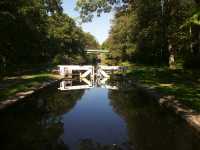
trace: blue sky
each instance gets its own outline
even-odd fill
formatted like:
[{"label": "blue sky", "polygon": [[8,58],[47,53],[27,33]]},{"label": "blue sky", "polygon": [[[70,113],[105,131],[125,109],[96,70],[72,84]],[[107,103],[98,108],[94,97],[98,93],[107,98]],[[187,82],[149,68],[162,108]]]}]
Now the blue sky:
[{"label": "blue sky", "polygon": [[[100,17],[95,17],[92,22],[82,24],[81,26],[85,32],[89,32],[96,37],[100,44],[104,41],[105,41],[108,36],[111,25],[111,21],[113,17],[113,14],[111,13],[107,13],[109,14],[102,14],[102,16]],[[79,13],[78,12],[74,10],[76,2],[76,0],[63,0],[63,4],[64,12],[68,14],[69,16],[73,18],[77,18],[79,15]]]}]

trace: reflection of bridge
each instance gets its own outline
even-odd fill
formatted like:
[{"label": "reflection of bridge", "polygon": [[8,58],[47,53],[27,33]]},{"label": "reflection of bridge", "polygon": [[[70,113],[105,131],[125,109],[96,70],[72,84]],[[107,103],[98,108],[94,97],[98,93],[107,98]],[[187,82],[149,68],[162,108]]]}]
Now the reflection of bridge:
[{"label": "reflection of bridge", "polygon": [[90,75],[90,77],[93,77],[93,79],[95,75],[99,77],[104,77],[108,78],[109,77],[109,73],[107,72],[114,71],[124,71],[125,69],[124,67],[118,66],[108,66],[98,65],[95,70],[95,67],[94,66],[88,65],[81,66],[79,65],[59,65],[58,68],[59,66],[59,71],[60,75],[64,76],[69,75],[67,76],[72,77],[73,73],[73,71],[78,71],[80,75],[81,78],[85,78]]},{"label": "reflection of bridge", "polygon": [[81,85],[73,85],[73,81],[71,80],[64,80],[60,83],[60,87],[58,89],[62,91],[72,90],[87,89],[94,87],[93,86],[91,82],[90,84],[90,80],[89,82],[86,78],[82,78],[85,79],[83,81],[87,84]]},{"label": "reflection of bridge", "polygon": [[86,49],[88,50],[84,50],[88,53],[108,53],[109,51],[108,50],[98,49]]},{"label": "reflection of bridge", "polygon": [[58,89],[62,91],[77,90],[84,89],[88,89],[93,88],[97,85],[99,87],[113,90],[117,90],[118,88],[115,86],[107,85],[106,82],[108,79],[109,78],[99,78],[96,80],[95,80],[92,78],[88,79],[84,78],[79,79],[84,82],[84,84],[74,85],[73,84],[73,80],[64,80],[60,83],[60,87]]}]

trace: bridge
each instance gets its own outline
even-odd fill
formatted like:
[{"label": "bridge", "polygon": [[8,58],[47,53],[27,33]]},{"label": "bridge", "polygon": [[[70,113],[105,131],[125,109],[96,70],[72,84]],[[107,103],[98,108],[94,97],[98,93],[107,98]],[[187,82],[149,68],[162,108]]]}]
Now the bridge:
[{"label": "bridge", "polygon": [[59,71],[60,75],[66,77],[64,76],[72,77],[73,73],[73,71],[78,71],[80,76],[80,78],[85,78],[89,76],[93,78],[94,78],[96,74],[97,77],[104,77],[108,78],[110,77],[109,72],[114,71],[125,71],[126,69],[125,67],[119,66],[111,66],[99,65],[95,68],[94,66],[90,65],[82,65],[84,66],[76,65],[59,65],[58,68],[59,66]]},{"label": "bridge", "polygon": [[[89,75],[91,75],[92,78],[94,75],[94,67],[91,65],[86,65],[82,66],[78,65],[60,65],[58,66],[59,68],[59,72],[61,76],[65,76],[67,75],[68,77],[72,77],[73,71],[78,71],[80,75],[81,78],[84,78],[88,76]],[[82,75],[83,70],[84,72]]]},{"label": "bridge", "polygon": [[85,50],[88,54],[93,53],[108,53],[109,51],[108,50],[100,49],[87,49]]}]

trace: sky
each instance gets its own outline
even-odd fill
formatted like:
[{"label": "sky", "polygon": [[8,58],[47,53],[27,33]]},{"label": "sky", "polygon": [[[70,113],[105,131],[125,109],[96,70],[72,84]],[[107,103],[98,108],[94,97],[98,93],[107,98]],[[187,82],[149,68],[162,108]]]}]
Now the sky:
[{"label": "sky", "polygon": [[[112,13],[108,13],[106,14],[102,14],[101,17],[94,17],[92,22],[87,23],[83,23],[81,26],[82,28],[85,32],[89,32],[93,35],[94,35],[97,41],[101,44],[107,39],[109,32],[109,31],[111,27],[111,21],[113,17],[113,15]],[[73,9],[75,9],[76,1],[77,0],[63,0],[63,4],[64,12],[68,14],[69,16],[73,18],[77,18],[79,15],[79,13],[78,12]]]}]

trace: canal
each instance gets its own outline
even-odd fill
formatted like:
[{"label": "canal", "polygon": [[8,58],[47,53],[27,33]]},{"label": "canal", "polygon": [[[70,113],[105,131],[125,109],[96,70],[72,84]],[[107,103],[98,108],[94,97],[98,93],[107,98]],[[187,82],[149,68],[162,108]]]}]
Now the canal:
[{"label": "canal", "polygon": [[[113,80],[107,81],[106,85],[93,84],[95,85],[86,89],[76,87],[83,87],[84,82],[75,80],[67,82],[68,86],[62,90],[58,90],[60,83],[47,88],[19,103],[0,112],[0,150],[18,150],[22,149],[27,150],[200,150],[200,139],[180,118],[162,108],[152,99],[147,96],[132,85],[132,81],[120,80]],[[74,86],[77,88],[67,88]]]}]

